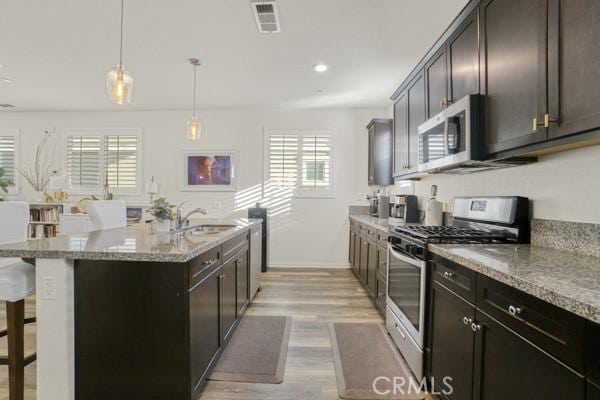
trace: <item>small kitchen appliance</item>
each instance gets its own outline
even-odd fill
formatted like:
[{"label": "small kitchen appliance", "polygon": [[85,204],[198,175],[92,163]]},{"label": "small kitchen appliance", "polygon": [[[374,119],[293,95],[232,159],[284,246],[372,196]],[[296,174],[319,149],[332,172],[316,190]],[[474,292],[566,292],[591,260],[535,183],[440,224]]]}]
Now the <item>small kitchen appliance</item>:
[{"label": "small kitchen appliance", "polygon": [[426,226],[414,225],[390,226],[388,233],[388,267],[386,327],[418,380],[423,377],[423,353],[427,291],[426,287],[429,255],[427,250],[430,243],[443,244],[454,244],[458,243],[471,244],[486,243],[491,245],[505,243],[530,243],[530,233],[529,200],[522,197],[467,197],[454,199],[453,226]]},{"label": "small kitchen appliance", "polygon": [[392,225],[396,225],[408,223],[415,223],[419,222],[418,201],[417,197],[413,195],[392,195],[389,200],[389,223]]}]

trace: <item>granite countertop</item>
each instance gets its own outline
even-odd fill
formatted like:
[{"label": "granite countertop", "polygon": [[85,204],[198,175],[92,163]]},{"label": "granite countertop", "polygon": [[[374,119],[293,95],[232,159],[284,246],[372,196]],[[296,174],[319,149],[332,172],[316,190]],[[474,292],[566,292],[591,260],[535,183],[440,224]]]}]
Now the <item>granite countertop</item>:
[{"label": "granite countertop", "polygon": [[527,245],[504,245],[498,244],[490,245],[430,244],[428,249],[434,253],[529,294],[594,322],[600,323],[600,258],[579,255],[571,252]]},{"label": "granite countertop", "polygon": [[51,259],[58,259],[62,258],[73,259],[119,261],[172,262],[187,262],[213,247],[226,241],[241,232],[246,231],[253,225],[260,224],[261,220],[249,219],[207,219],[192,220],[190,225],[205,224],[212,224],[235,225],[235,227],[217,234],[199,233],[189,233],[178,235],[167,233],[156,232],[152,224],[136,224],[125,228],[109,229],[77,234],[61,235],[53,238],[32,240],[19,243],[0,245],[0,257],[42,258]]},{"label": "granite countertop", "polygon": [[388,219],[381,219],[377,217],[373,217],[369,215],[350,215],[350,218],[358,222],[366,224],[376,229],[383,231],[387,231],[390,225]]}]

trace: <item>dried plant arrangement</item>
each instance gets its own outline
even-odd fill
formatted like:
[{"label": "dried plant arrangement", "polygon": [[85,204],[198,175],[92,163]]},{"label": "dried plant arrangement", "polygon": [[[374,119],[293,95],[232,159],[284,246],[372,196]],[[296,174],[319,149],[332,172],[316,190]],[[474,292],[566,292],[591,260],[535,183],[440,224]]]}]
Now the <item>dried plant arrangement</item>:
[{"label": "dried plant arrangement", "polygon": [[45,130],[43,138],[40,141],[37,146],[33,165],[29,165],[23,168],[17,168],[17,170],[22,177],[29,183],[36,192],[43,192],[48,185],[50,173],[50,167],[46,162],[44,155],[44,150],[51,135],[51,131]]}]

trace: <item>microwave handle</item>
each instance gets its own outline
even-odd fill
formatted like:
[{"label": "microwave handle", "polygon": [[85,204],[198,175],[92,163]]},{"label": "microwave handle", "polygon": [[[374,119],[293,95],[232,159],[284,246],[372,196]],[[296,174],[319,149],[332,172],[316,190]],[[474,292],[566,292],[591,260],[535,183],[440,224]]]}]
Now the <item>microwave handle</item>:
[{"label": "microwave handle", "polygon": [[[452,116],[447,118],[446,117],[444,129],[446,142],[446,147],[448,154],[453,154],[457,152],[460,148],[461,144],[460,142],[461,138],[460,131],[460,118],[456,116]],[[451,143],[451,138],[453,139]]]}]

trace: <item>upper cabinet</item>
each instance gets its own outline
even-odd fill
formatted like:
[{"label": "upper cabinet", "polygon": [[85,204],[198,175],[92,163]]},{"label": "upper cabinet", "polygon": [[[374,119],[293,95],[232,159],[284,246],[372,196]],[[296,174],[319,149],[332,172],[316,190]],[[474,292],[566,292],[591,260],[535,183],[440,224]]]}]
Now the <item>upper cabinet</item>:
[{"label": "upper cabinet", "polygon": [[393,184],[392,168],[393,126],[391,119],[373,119],[367,127],[369,138],[368,182],[369,185],[374,185],[385,186]]},{"label": "upper cabinet", "polygon": [[480,35],[483,39],[481,50],[481,67],[483,87],[482,93],[486,96],[484,145],[486,153],[491,154],[545,140],[547,136],[546,128],[540,124],[546,111],[546,54],[545,50],[546,20],[546,0],[486,0],[480,5],[481,15]]},{"label": "upper cabinet", "polygon": [[[597,39],[600,35],[600,0],[471,0],[392,96],[394,103],[395,134],[394,147],[394,177],[416,178],[415,170],[418,154],[418,126],[426,119],[433,117],[451,104],[470,94],[484,94],[483,129],[475,139],[484,158],[489,160],[541,154],[600,142],[600,47]],[[423,101],[423,111],[413,103]],[[417,110],[424,113],[422,117],[412,114]]]},{"label": "upper cabinet", "polygon": [[550,0],[548,10],[548,44],[549,74],[548,78],[549,138],[556,138],[581,132],[600,128],[600,61],[600,45],[597,40],[600,36],[600,2],[596,0]]}]

